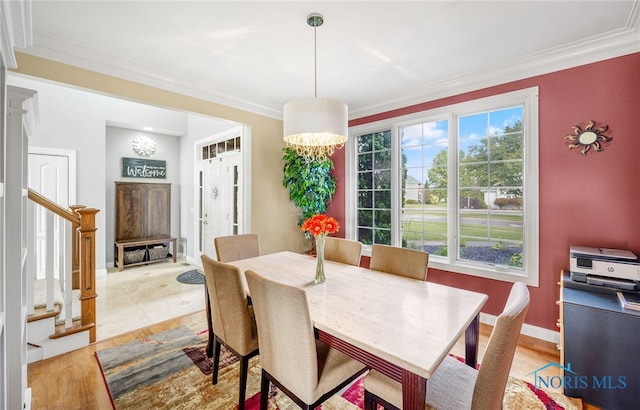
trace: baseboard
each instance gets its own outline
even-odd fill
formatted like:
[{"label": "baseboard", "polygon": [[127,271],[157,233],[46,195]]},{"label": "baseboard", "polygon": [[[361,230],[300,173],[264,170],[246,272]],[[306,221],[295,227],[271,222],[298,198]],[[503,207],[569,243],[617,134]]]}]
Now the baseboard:
[{"label": "baseboard", "polygon": [[31,410],[32,406],[32,389],[30,388],[26,388],[24,392],[24,399],[23,410]]},{"label": "baseboard", "polygon": [[187,262],[194,265],[201,266],[201,260],[200,262],[199,258],[197,262],[195,258],[189,256],[189,257],[183,255],[183,259]]},{"label": "baseboard", "polygon": [[[521,334],[525,335],[545,341],[556,344],[560,344],[560,332],[551,330],[524,323],[526,324],[523,324]],[[496,324],[497,316],[492,315],[484,313],[480,313],[480,322],[493,326]]]}]

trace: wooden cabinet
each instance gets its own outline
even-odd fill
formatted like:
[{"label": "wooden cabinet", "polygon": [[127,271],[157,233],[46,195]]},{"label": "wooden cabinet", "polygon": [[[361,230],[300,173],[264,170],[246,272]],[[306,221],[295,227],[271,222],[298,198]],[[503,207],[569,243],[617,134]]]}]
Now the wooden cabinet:
[{"label": "wooden cabinet", "polygon": [[171,214],[171,183],[142,183],[116,182],[116,225],[115,240],[143,239],[161,236],[170,236],[171,232],[170,218]]},{"label": "wooden cabinet", "polygon": [[[115,239],[115,263],[121,271],[125,266],[162,261],[172,257],[175,263],[176,252],[175,238],[171,238],[171,183],[116,182],[116,205],[115,220],[116,224]],[[150,250],[164,245],[170,248],[165,257],[155,258]],[[135,255],[141,255],[140,259]]]},{"label": "wooden cabinet", "polygon": [[585,402],[609,409],[626,409],[637,408],[638,402],[637,395],[640,390],[640,354],[638,348],[640,337],[640,312],[622,309],[614,290],[571,282],[567,275],[562,281],[561,294],[561,337],[564,371],[564,394],[573,397],[582,397]]}]

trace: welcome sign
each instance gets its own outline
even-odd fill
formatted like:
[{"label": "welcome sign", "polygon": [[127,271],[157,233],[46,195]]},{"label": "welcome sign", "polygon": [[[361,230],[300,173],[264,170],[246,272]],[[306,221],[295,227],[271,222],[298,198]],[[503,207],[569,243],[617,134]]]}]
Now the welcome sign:
[{"label": "welcome sign", "polygon": [[159,178],[166,179],[166,161],[162,160],[155,160],[136,158],[130,158],[122,157],[122,177],[137,178]]}]

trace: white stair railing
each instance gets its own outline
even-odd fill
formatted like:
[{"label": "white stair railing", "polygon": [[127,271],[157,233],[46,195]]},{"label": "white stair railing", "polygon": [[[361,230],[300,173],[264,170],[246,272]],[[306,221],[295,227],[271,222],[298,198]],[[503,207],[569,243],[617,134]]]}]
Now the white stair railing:
[{"label": "white stair railing", "polygon": [[78,312],[74,312],[73,296],[72,283],[71,238],[69,233],[71,224],[60,217],[57,217],[58,221],[58,235],[59,240],[58,265],[61,271],[60,276],[60,283],[62,294],[64,295],[65,327],[68,328],[72,326],[73,319]]},{"label": "white stair railing", "polygon": [[62,304],[61,309],[65,322],[65,327],[71,328],[74,316],[79,316],[79,312],[74,312],[72,281],[72,252],[71,223],[34,202],[29,201],[28,205],[29,227],[28,255],[32,256],[28,262],[28,283],[37,283],[34,281],[44,281],[44,286],[39,285],[38,288],[44,288],[45,293],[44,297],[34,291],[34,285],[27,288],[28,315],[35,312],[34,306],[44,304],[47,312],[53,311],[58,303]]},{"label": "white stair railing", "polygon": [[[34,257],[28,257],[26,263],[26,299],[27,315],[32,315],[35,309],[34,296],[34,288],[33,284],[35,284],[36,260]],[[27,241],[27,255],[35,255],[34,251],[36,246],[36,236],[34,223],[27,223],[27,233],[26,237]],[[27,204],[27,221],[33,222],[35,219],[35,203],[28,201]]]}]

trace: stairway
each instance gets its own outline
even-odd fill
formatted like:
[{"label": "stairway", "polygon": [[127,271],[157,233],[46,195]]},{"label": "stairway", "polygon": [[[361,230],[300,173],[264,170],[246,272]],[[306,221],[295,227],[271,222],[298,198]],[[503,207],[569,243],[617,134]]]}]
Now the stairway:
[{"label": "stairway", "polygon": [[74,290],[72,296],[72,327],[65,329],[65,317],[64,300],[58,280],[54,280],[53,289],[53,307],[47,311],[46,281],[43,279],[34,281],[34,313],[27,317],[27,359],[28,363],[48,358],[89,345],[89,332],[79,324],[80,316],[80,290]]}]

